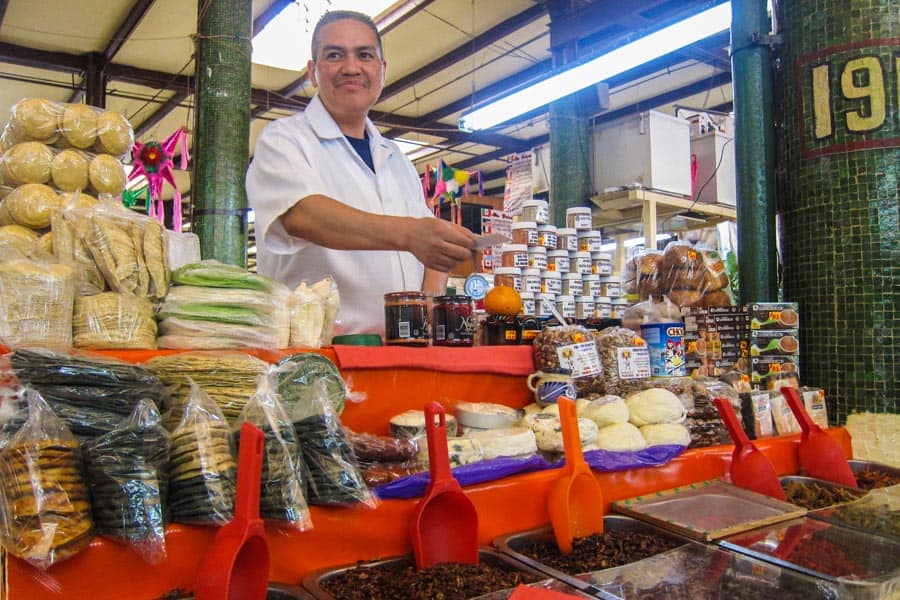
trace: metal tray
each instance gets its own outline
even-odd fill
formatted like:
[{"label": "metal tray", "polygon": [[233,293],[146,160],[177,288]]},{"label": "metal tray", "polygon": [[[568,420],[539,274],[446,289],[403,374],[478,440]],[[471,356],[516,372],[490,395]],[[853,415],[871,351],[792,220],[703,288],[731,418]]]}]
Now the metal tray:
[{"label": "metal tray", "polygon": [[[535,542],[543,542],[556,543],[552,528],[548,526],[499,536],[493,540],[493,545],[501,552],[512,557],[526,565],[551,577],[588,593],[596,594],[597,590],[590,586],[590,573],[574,574],[565,572],[543,563],[523,552],[526,546]],[[630,531],[655,534],[665,538],[682,541],[687,544],[688,539],[668,531],[630,517],[621,515],[605,515],[604,520],[604,531]]]},{"label": "metal tray", "polygon": [[308,592],[301,587],[278,583],[269,583],[266,596],[266,600],[311,600],[314,598]]},{"label": "metal tray", "polygon": [[900,477],[900,468],[880,463],[869,461],[854,459],[852,459],[847,462],[855,475],[863,471],[868,468],[873,471],[882,472],[898,477]]},{"label": "metal tray", "polygon": [[736,533],[795,518],[806,514],[806,509],[718,480],[708,480],[624,500],[612,502],[614,511],[628,515],[689,538],[704,541],[710,541]]},{"label": "metal tray", "polygon": [[[329,579],[355,568],[364,568],[371,569],[388,566],[410,565],[415,563],[412,555],[397,557],[365,563],[355,563],[351,565],[347,565],[322,569],[309,574],[302,581],[302,585],[316,600],[341,600],[331,595],[324,589],[323,584]],[[506,565],[515,570],[522,571],[545,577],[543,573],[509,557],[492,548],[479,548],[479,560],[485,563]]]},{"label": "metal tray", "polygon": [[900,593],[900,542],[806,517],[727,537],[717,543],[722,547],[834,583],[841,591],[839,598],[887,598]]},{"label": "metal tray", "polygon": [[866,492],[857,488],[826,480],[799,475],[783,476],[778,479],[783,487],[789,483],[794,482],[802,484],[815,484],[825,489],[832,490],[838,490],[842,489],[856,494],[857,498],[862,497]]}]

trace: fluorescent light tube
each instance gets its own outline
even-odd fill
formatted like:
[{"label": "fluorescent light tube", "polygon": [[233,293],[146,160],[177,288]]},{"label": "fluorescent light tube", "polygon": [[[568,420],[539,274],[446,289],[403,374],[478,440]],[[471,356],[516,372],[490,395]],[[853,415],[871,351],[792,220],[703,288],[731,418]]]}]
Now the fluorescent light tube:
[{"label": "fluorescent light tube", "polygon": [[559,73],[462,116],[459,121],[459,129],[472,131],[488,128],[560,98],[682,48],[729,28],[731,21],[731,2],[725,2],[618,48],[578,66]]}]

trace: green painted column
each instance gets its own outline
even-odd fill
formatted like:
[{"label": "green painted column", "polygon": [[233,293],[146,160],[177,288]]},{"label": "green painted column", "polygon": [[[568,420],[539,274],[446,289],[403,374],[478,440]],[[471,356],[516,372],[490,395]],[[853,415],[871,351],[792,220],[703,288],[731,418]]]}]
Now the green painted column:
[{"label": "green painted column", "polygon": [[760,37],[769,34],[766,0],[732,0],[732,61],[735,120],[735,145],[739,273],[741,304],[762,301],[776,301],[778,292],[775,217],[775,131],[773,117],[772,79],[769,47],[759,42]]},{"label": "green painted column", "polygon": [[574,93],[550,104],[549,118],[550,128],[550,163],[552,168],[550,186],[551,215],[553,224],[559,227],[566,226],[566,210],[571,207],[590,206],[589,198],[592,192],[589,163],[591,154],[590,149],[591,142],[589,118],[590,112],[584,108],[582,98],[587,94],[596,94],[593,87],[586,91]]},{"label": "green painted column", "polygon": [[784,174],[781,243],[784,254],[784,296],[801,304],[801,375],[804,382],[825,389],[831,421],[844,422],[852,411],[897,412],[900,345],[900,311],[897,304],[900,275],[900,225],[898,221],[898,192],[900,181],[900,8],[896,0],[794,0],[780,3],[785,35],[783,66],[784,137],[781,145]]},{"label": "green painted column", "polygon": [[191,217],[192,229],[200,238],[202,258],[218,260],[225,263],[246,266],[247,246],[247,201],[244,183],[249,151],[250,102],[251,90],[251,43],[252,3],[248,0],[199,0],[196,63],[196,98],[194,138],[198,143],[194,148],[192,182],[193,213]]}]

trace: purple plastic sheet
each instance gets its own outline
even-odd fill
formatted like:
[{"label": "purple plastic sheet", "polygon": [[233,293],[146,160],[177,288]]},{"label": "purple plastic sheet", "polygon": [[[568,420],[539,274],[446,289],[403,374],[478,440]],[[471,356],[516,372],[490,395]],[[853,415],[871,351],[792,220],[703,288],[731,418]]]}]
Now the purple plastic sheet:
[{"label": "purple plastic sheet", "polygon": [[[686,446],[680,445],[655,445],[639,451],[625,451],[619,452],[603,450],[592,450],[584,452],[584,458],[591,468],[595,470],[608,472],[625,470],[644,467],[659,466],[667,463],[685,451]],[[560,466],[564,463],[560,461],[552,466]]]},{"label": "purple plastic sheet", "polygon": [[[520,473],[543,470],[551,467],[548,462],[537,454],[527,458],[515,458],[503,457],[481,461],[457,467],[451,469],[452,473],[461,486],[466,486],[498,479]],[[408,476],[374,488],[376,494],[380,499],[399,498],[410,498],[422,496],[430,478],[430,473],[426,471]]]},{"label": "purple plastic sheet", "polygon": [[[450,469],[461,486],[466,486],[491,481],[516,474],[560,467],[564,464],[564,458],[550,465],[540,454],[527,458],[497,458],[464,465]],[[600,471],[615,471],[662,465],[684,452],[686,446],[676,445],[658,445],[634,452],[617,452],[601,450],[592,450],[584,453],[585,459],[592,469]],[[377,487],[373,490],[380,499],[401,499],[423,496],[431,474],[426,471],[398,479]]]}]

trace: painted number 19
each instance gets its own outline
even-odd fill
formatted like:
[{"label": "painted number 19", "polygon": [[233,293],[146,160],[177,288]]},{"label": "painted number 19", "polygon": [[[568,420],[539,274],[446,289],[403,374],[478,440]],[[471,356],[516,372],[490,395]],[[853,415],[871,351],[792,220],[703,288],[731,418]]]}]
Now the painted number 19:
[{"label": "painted number 19", "polygon": [[[885,82],[885,74],[880,60],[873,56],[865,56],[846,61],[841,70],[839,79],[841,98],[848,100],[861,100],[856,109],[845,111],[846,129],[850,132],[864,132],[876,130],[884,125],[887,112],[888,99]],[[832,65],[824,64],[812,68],[813,113],[815,138],[820,139],[831,136],[834,131],[834,116],[830,86]],[[900,57],[895,57],[893,66],[896,73],[900,74]],[[900,83],[896,90],[898,106],[900,104]]]}]

